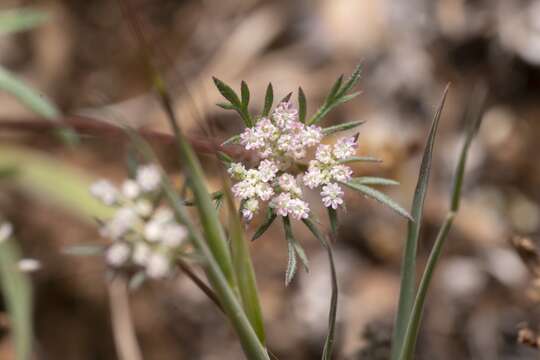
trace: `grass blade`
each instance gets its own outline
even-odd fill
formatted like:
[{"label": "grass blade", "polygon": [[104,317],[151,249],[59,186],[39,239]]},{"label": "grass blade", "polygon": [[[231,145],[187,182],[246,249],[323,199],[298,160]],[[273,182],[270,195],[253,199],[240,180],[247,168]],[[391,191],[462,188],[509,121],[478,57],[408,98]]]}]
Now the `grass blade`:
[{"label": "grass blade", "polygon": [[261,343],[265,344],[265,334],[263,318],[257,288],[255,274],[247,242],[244,236],[243,227],[230,190],[230,183],[224,183],[225,197],[228,207],[230,244],[233,266],[238,284],[241,300],[245,313],[258,337]]},{"label": "grass blade", "polygon": [[443,246],[453,223],[455,216],[459,209],[459,205],[461,196],[461,190],[463,182],[467,157],[470,146],[475,135],[481,123],[483,103],[485,97],[484,93],[480,102],[480,110],[468,130],[466,138],[460,154],[459,160],[455,172],[450,199],[450,210],[447,215],[443,224],[440,229],[430,254],[423,274],[418,289],[404,337],[399,359],[402,360],[412,360],[414,357],[414,351],[428,289],[435,269],[442,252]]},{"label": "grass blade", "polygon": [[20,250],[12,237],[0,243],[0,282],[4,298],[10,318],[15,340],[16,360],[26,360],[30,359],[32,348],[33,338],[32,315],[32,290],[30,281],[27,276],[18,269],[18,262],[20,259]]},{"label": "grass blade", "polygon": [[396,202],[387,195],[379,191],[369,187],[368,186],[353,182],[349,182],[345,183],[341,183],[352,189],[360,192],[366,196],[371,198],[389,207],[394,211],[400,215],[412,221],[413,221],[411,215],[405,210]]},{"label": "grass blade", "polygon": [[313,221],[310,219],[304,219],[303,221],[306,226],[311,232],[320,242],[322,246],[326,249],[328,257],[331,274],[331,282],[332,290],[328,320],[328,333],[324,344],[322,360],[331,360],[333,351],[337,313],[338,298],[339,292],[336,269],[332,250],[331,246],[324,236],[320,232]]},{"label": "grass blade", "polygon": [[402,258],[400,291],[398,307],[392,340],[391,360],[397,360],[403,343],[406,330],[413,304],[416,290],[416,261],[418,242],[422,220],[423,208],[428,186],[431,166],[433,149],[440,119],[448,91],[449,85],[448,84],[444,91],[438,108],[433,120],[424,151],[412,205],[411,210],[413,220],[408,222],[408,226],[407,237]]}]

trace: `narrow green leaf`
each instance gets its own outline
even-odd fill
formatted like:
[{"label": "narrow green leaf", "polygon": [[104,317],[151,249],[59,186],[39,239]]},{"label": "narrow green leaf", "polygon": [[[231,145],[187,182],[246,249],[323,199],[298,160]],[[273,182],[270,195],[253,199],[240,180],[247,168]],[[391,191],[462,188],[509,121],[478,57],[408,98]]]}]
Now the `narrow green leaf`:
[{"label": "narrow green leaf", "polygon": [[432,158],[432,154],[439,123],[449,87],[447,86],[445,89],[436,113],[434,116],[424,151],[419,173],[411,210],[413,220],[408,222],[408,226],[407,237],[402,258],[400,292],[399,300],[392,341],[391,359],[396,360],[400,358],[399,357],[413,304],[416,291],[416,263],[418,240],[422,223],[422,216],[424,203],[427,192],[429,180]]},{"label": "narrow green leaf", "polygon": [[249,109],[248,108],[249,103],[250,99],[250,94],[249,89],[246,82],[242,80],[241,85],[241,100],[242,108],[245,110]]},{"label": "narrow green leaf", "polygon": [[322,129],[323,135],[327,136],[335,133],[349,130],[357,127],[365,123],[365,121],[351,121],[353,122],[349,122],[324,128]]},{"label": "narrow green leaf", "polygon": [[339,163],[342,164],[357,162],[369,162],[380,163],[383,161],[379,159],[369,156],[353,156],[348,158],[340,160],[339,159]]},{"label": "narrow green leaf", "polygon": [[328,103],[332,101],[340,91],[344,76],[342,73],[342,76],[341,74],[333,85],[328,95],[327,94],[326,102]]},{"label": "narrow green leaf", "polygon": [[357,183],[363,185],[399,185],[399,182],[396,181],[391,179],[376,177],[355,177],[350,180],[350,182]]},{"label": "narrow green leaf", "polygon": [[336,106],[347,102],[360,95],[360,92],[355,92],[348,95],[345,95],[339,98],[340,99],[336,101],[335,105],[332,106],[331,109]]},{"label": "narrow green leaf", "polygon": [[264,221],[257,229],[252,237],[252,241],[256,240],[257,239],[265,233],[277,217],[276,213],[274,212],[272,208],[268,207],[267,213],[266,217]]},{"label": "narrow green leaf", "polygon": [[226,99],[233,105],[237,108],[241,108],[241,102],[238,96],[231,87],[222,81],[215,77],[213,77],[213,80],[215,85],[224,98]]},{"label": "narrow green leaf", "polygon": [[222,102],[218,103],[216,105],[221,108],[227,110],[237,110],[237,108],[236,106],[229,103],[225,103]]},{"label": "narrow green leaf", "polygon": [[486,93],[482,92],[481,94],[474,94],[481,97],[478,99],[478,113],[473,115],[475,117],[472,121],[462,148],[457,166],[454,174],[452,190],[450,196],[450,209],[443,224],[440,229],[430,254],[423,274],[417,292],[403,339],[403,343],[398,360],[412,360],[414,357],[414,351],[422,316],[424,305],[435,268],[442,253],[442,249],[452,225],[456,214],[459,209],[459,204],[461,196],[461,189],[464,177],[466,162],[471,143],[481,123]]},{"label": "narrow green leaf", "polygon": [[46,12],[28,8],[19,8],[17,9],[1,11],[0,14],[0,35],[32,29],[42,24],[48,20],[48,16]]},{"label": "narrow green leaf", "polygon": [[70,245],[66,246],[62,249],[62,253],[66,255],[75,256],[100,256],[104,253],[106,246],[101,244],[77,244],[75,245]]},{"label": "narrow green leaf", "polygon": [[261,343],[265,344],[265,334],[263,318],[258,294],[254,270],[247,242],[245,238],[241,220],[234,204],[233,196],[230,191],[230,184],[224,181],[225,197],[228,205],[230,242],[232,261],[238,283],[241,301],[246,314]]},{"label": "narrow green leaf", "polygon": [[341,183],[352,189],[358,191],[367,196],[387,206],[393,210],[400,215],[412,221],[411,215],[405,210],[396,202],[387,195],[379,191],[365,185],[360,184],[352,182],[346,183]]},{"label": "narrow green leaf", "polygon": [[327,209],[329,220],[331,232],[334,241],[335,240],[337,239],[338,229],[338,217],[337,212],[336,210],[329,207]]},{"label": "narrow green leaf", "polygon": [[306,114],[307,108],[306,97],[304,92],[302,88],[300,86],[298,90],[298,95],[299,117],[299,121],[303,123],[305,123]]},{"label": "narrow green leaf", "polygon": [[269,115],[270,113],[273,102],[273,88],[271,83],[269,83],[266,90],[264,106],[262,113],[262,116],[265,117]]},{"label": "narrow green leaf", "polygon": [[303,222],[312,233],[320,242],[322,246],[326,249],[328,257],[331,274],[331,282],[332,290],[328,320],[328,333],[324,344],[322,360],[331,360],[333,351],[337,313],[338,298],[339,292],[336,269],[331,245],[320,232],[314,222],[310,218],[306,219],[303,219]]},{"label": "narrow green leaf", "polygon": [[25,360],[30,359],[32,350],[33,337],[32,314],[32,292],[31,283],[28,277],[18,269],[18,262],[20,259],[20,250],[13,238],[0,242],[0,280],[1,288],[13,331],[15,342],[16,360]]},{"label": "narrow green leaf", "polygon": [[[295,247],[295,241],[289,217],[283,217],[283,222],[288,249],[288,261],[286,273],[285,284],[287,287],[293,279],[297,269],[297,261],[296,259],[297,251]],[[303,261],[305,259],[300,259]]]},{"label": "narrow green leaf", "polygon": [[229,138],[222,143],[221,146],[223,146],[231,144],[239,144],[240,142],[240,135],[238,134]]},{"label": "narrow green leaf", "polygon": [[340,90],[339,95],[337,96],[341,97],[347,94],[358,82],[361,76],[362,65],[360,63],[355,69],[348,80]]},{"label": "narrow green leaf", "polygon": [[219,151],[217,154],[218,158],[227,165],[230,165],[233,161],[233,160],[230,156],[223,152]]}]

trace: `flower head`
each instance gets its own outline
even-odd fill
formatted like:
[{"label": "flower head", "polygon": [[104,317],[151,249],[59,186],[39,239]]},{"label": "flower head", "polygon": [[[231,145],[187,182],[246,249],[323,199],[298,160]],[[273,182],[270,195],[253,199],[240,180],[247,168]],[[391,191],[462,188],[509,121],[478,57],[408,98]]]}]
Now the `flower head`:
[{"label": "flower head", "polygon": [[335,210],[336,209],[343,204],[343,199],[342,197],[344,193],[339,185],[335,183],[330,183],[324,186],[323,186],[321,194],[323,203],[325,207],[330,207]]}]

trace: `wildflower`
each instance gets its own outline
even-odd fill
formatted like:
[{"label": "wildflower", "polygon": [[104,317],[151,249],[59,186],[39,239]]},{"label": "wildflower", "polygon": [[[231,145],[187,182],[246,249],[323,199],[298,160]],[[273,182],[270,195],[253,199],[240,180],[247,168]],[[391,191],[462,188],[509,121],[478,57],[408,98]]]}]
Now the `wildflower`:
[{"label": "wildflower", "polygon": [[169,223],[163,226],[161,237],[162,244],[172,248],[180,246],[184,240],[187,236],[187,231],[185,227],[175,223]]},{"label": "wildflower", "polygon": [[139,242],[135,245],[133,253],[133,261],[135,264],[143,266],[146,265],[149,258],[151,254],[151,249],[148,245],[143,242]]},{"label": "wildflower", "polygon": [[275,209],[277,214],[280,216],[284,217],[288,216],[289,212],[289,206],[291,199],[291,195],[288,193],[280,193],[280,194],[272,199],[269,205],[271,207]]},{"label": "wildflower", "polygon": [[308,205],[305,201],[298,199],[291,199],[289,202],[288,207],[288,211],[289,213],[292,217],[293,218],[297,220],[305,219],[309,217],[309,212],[310,210]]},{"label": "wildflower", "polygon": [[274,161],[268,160],[264,160],[260,162],[258,168],[260,181],[267,182],[273,179],[278,171],[278,168]]},{"label": "wildflower", "polygon": [[171,265],[170,261],[165,255],[158,253],[153,253],[148,259],[147,264],[146,271],[149,277],[154,278],[161,278],[166,276],[169,272]]},{"label": "wildflower", "polygon": [[246,170],[243,164],[239,163],[232,163],[229,168],[228,171],[231,177],[236,180],[242,180],[245,176],[246,174]]},{"label": "wildflower", "polygon": [[118,242],[111,245],[107,250],[105,255],[107,263],[112,266],[117,267],[124,265],[128,261],[131,251],[130,246],[123,242]]},{"label": "wildflower", "polygon": [[356,137],[348,137],[342,138],[337,140],[336,144],[334,144],[333,153],[336,159],[340,160],[345,159],[354,155],[357,146]]},{"label": "wildflower", "polygon": [[321,194],[323,203],[325,207],[330,207],[335,210],[344,203],[342,197],[344,193],[339,185],[335,183],[330,183],[324,186],[323,186]]},{"label": "wildflower", "polygon": [[130,199],[134,199],[138,197],[140,193],[140,189],[139,186],[136,181],[132,180],[133,179],[128,179],[123,182],[121,189],[122,193],[126,198]]},{"label": "wildflower", "polygon": [[0,226],[0,243],[1,243],[5,241],[11,237],[13,232],[13,227],[11,223],[7,222],[3,222]]},{"label": "wildflower", "polygon": [[108,181],[103,179],[98,181],[91,185],[90,190],[91,195],[102,202],[106,205],[113,205],[117,200],[118,196],[118,192],[116,188]]},{"label": "wildflower", "polygon": [[250,221],[253,217],[254,213],[258,210],[259,206],[259,202],[255,199],[250,199],[245,202],[245,203],[242,210],[242,214],[244,218],[248,221]]},{"label": "wildflower", "polygon": [[41,269],[41,262],[35,259],[29,258],[25,258],[18,261],[17,265],[20,271],[25,272],[33,272],[38,270]]},{"label": "wildflower", "polygon": [[350,180],[352,176],[352,172],[351,168],[345,165],[335,165],[329,169],[329,172],[331,176],[335,181],[342,182],[346,182]]},{"label": "wildflower", "polygon": [[136,180],[142,190],[146,192],[150,192],[154,191],[158,189],[161,182],[161,174],[159,168],[154,164],[149,164],[140,167],[137,171]]}]

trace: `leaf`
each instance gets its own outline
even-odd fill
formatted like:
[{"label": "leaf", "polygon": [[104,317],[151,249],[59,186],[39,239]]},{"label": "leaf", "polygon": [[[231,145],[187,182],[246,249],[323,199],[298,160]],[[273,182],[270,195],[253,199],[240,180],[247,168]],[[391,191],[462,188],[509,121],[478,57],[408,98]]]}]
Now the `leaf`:
[{"label": "leaf", "polygon": [[456,214],[459,209],[459,203],[461,195],[461,188],[463,181],[468,152],[473,139],[481,123],[486,96],[485,91],[481,88],[482,92],[478,94],[474,93],[472,101],[478,101],[478,107],[477,114],[470,114],[474,117],[470,124],[465,141],[462,148],[454,176],[452,190],[450,196],[450,210],[447,215],[443,224],[440,229],[430,254],[420,282],[403,339],[398,359],[403,360],[412,360],[414,357],[414,351],[420,325],[422,314],[430,283],[437,264],[442,252],[442,249],[452,225]]},{"label": "leaf", "polygon": [[285,282],[285,286],[289,285],[293,279],[295,275],[297,267],[296,254],[295,250],[293,246],[289,241],[287,245],[288,253],[288,260],[286,272]]},{"label": "leaf", "polygon": [[327,210],[329,218],[330,227],[333,240],[336,240],[338,232],[338,221],[337,212],[336,210],[329,207],[328,206]]},{"label": "leaf", "polygon": [[236,108],[240,108],[241,106],[241,102],[237,95],[231,87],[222,81],[215,77],[212,77],[215,85],[222,96],[226,99]]},{"label": "leaf", "polygon": [[217,103],[216,105],[226,110],[235,110],[237,109],[236,106],[233,105],[229,103],[224,103],[220,102],[222,103]]},{"label": "leaf", "polygon": [[365,121],[352,121],[350,122],[349,122],[324,128],[322,130],[323,135],[327,136],[335,133],[349,130],[357,127],[365,123]]},{"label": "leaf", "polygon": [[265,334],[263,318],[258,294],[254,270],[247,242],[245,238],[241,220],[234,204],[234,200],[230,190],[230,183],[224,181],[223,186],[225,190],[225,199],[228,205],[229,227],[231,254],[233,265],[238,283],[239,292],[243,308],[261,343],[265,344]]},{"label": "leaf", "polygon": [[231,144],[238,144],[240,141],[240,135],[238,134],[229,138],[222,143],[221,146],[223,146]]},{"label": "leaf", "polygon": [[250,98],[250,94],[249,89],[245,81],[242,81],[241,84],[241,100],[242,108],[245,110],[247,110],[249,103]]},{"label": "leaf", "polygon": [[382,163],[382,160],[369,156],[354,156],[344,159],[338,161],[338,163],[343,164],[355,162],[367,162]]},{"label": "leaf", "polygon": [[298,99],[299,113],[298,117],[300,122],[305,123],[306,114],[307,108],[306,101],[306,97],[302,88],[300,87],[299,86],[298,93]]},{"label": "leaf", "polygon": [[264,106],[262,113],[262,116],[265,117],[269,115],[273,102],[273,88],[271,83],[269,83],[266,90]]},{"label": "leaf", "polygon": [[277,216],[273,209],[269,207],[267,211],[267,213],[266,217],[264,221],[257,229],[252,237],[252,241],[256,240],[257,239],[264,234],[274,221],[275,220]]},{"label": "leaf", "polygon": [[422,216],[424,203],[427,192],[428,186],[434,145],[440,119],[448,91],[448,85],[445,89],[431,126],[424,151],[419,173],[411,210],[413,220],[408,222],[408,226],[407,237],[402,258],[400,291],[397,316],[395,322],[392,344],[391,360],[398,360],[402,345],[413,304],[416,290],[416,263],[418,240],[422,223]]},{"label": "leaf", "polygon": [[395,180],[377,177],[357,177],[351,179],[350,182],[357,183],[363,185],[399,185],[399,182],[395,181]]},{"label": "leaf", "polygon": [[18,263],[21,257],[19,248],[12,237],[0,243],[0,279],[1,289],[10,319],[11,326],[14,334],[16,355],[16,360],[25,360],[30,359],[32,350],[33,337],[32,314],[32,292],[31,283],[27,275],[22,272],[18,269]]},{"label": "leaf", "polygon": [[70,245],[66,246],[62,249],[62,253],[66,255],[75,256],[100,256],[104,253],[106,246],[101,244],[77,244],[75,245]]},{"label": "leaf", "polygon": [[357,84],[359,80],[361,75],[362,66],[360,63],[355,69],[351,75],[351,76],[345,84],[341,89],[339,95],[340,97],[346,94]]},{"label": "leaf", "polygon": [[331,274],[331,282],[332,290],[328,320],[328,332],[324,346],[322,360],[331,360],[332,356],[335,333],[335,329],[337,314],[337,310],[339,290],[338,286],[337,275],[332,249],[330,244],[320,232],[313,221],[309,219],[303,219],[304,223],[312,233],[320,242],[323,247],[327,250],[328,257]]},{"label": "leaf", "polygon": [[341,183],[352,189],[360,192],[366,196],[371,198],[389,207],[397,213],[402,216],[408,219],[412,220],[412,216],[397,203],[387,195],[379,191],[364,185],[352,182],[346,183]]},{"label": "leaf", "polygon": [[233,160],[230,156],[225,153],[221,151],[218,151],[217,155],[219,159],[227,165],[230,165],[233,161]]},{"label": "leaf", "polygon": [[32,29],[42,24],[48,20],[48,16],[45,12],[29,8],[17,8],[19,9],[0,11],[0,35]]},{"label": "leaf", "polygon": [[337,95],[341,87],[343,80],[344,74],[340,75],[336,81],[333,85],[328,95],[327,94],[326,102],[329,102],[334,99]]},{"label": "leaf", "polygon": [[292,92],[290,92],[279,102],[281,103],[285,103],[289,102],[292,95]]}]

